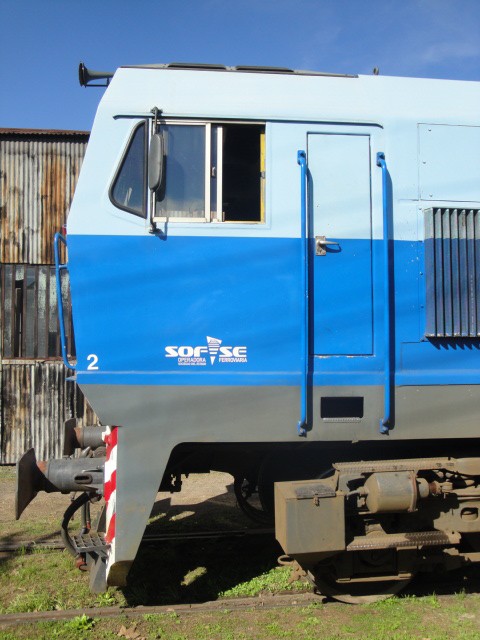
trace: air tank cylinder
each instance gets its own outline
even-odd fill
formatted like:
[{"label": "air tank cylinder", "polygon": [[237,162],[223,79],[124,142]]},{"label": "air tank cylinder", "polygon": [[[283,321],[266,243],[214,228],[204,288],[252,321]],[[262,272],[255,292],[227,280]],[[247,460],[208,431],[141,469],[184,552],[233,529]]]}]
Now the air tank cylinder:
[{"label": "air tank cylinder", "polygon": [[410,512],[415,511],[417,507],[417,503],[420,498],[427,498],[430,494],[430,488],[428,482],[422,478],[417,478],[414,471],[394,471],[388,472],[373,473],[369,476],[364,485],[365,496],[367,509],[372,513],[405,512]]}]

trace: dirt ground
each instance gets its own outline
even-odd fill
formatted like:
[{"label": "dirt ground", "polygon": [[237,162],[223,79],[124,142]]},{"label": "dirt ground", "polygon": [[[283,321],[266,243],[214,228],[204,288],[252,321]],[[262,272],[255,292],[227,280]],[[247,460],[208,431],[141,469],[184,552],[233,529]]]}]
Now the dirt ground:
[{"label": "dirt ground", "polygon": [[[251,522],[238,507],[233,491],[233,478],[227,474],[213,472],[209,474],[193,474],[183,480],[182,492],[172,494],[165,492],[158,493],[150,521],[149,532],[156,529],[182,531],[193,528],[204,530],[212,528],[241,528],[253,526]],[[19,521],[15,521],[15,467],[0,467],[0,544],[40,542],[59,539],[59,524],[65,510],[69,504],[70,496],[61,494],[40,492],[23,513]],[[92,517],[99,507],[93,507]]]}]

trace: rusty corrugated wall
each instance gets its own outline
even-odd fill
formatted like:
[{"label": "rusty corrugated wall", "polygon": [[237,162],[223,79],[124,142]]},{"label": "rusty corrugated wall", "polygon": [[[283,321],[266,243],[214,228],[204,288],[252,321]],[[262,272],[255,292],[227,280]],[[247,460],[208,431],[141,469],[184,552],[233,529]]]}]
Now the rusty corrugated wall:
[{"label": "rusty corrugated wall", "polygon": [[[63,444],[63,421],[76,416],[80,425],[96,424],[97,419],[76,384],[66,380],[67,371],[54,344],[46,358],[30,358],[26,351],[12,349],[12,331],[19,331],[21,343],[32,349],[32,336],[36,340],[43,336],[46,310],[41,308],[43,273],[53,262],[53,234],[64,226],[88,141],[88,132],[49,131],[0,129],[0,254],[1,284],[8,273],[10,287],[1,287],[0,329],[2,336],[0,343],[0,464],[13,464],[27,449],[34,446],[39,460],[61,456]],[[40,344],[33,349],[32,355],[40,354],[46,347]],[[14,308],[21,292],[25,297],[19,309]],[[13,265],[31,265],[28,272]],[[30,295],[34,295],[34,303],[30,304]],[[50,307],[55,301],[48,299]],[[32,321],[32,308],[36,316]],[[56,294],[50,289],[50,296]]]},{"label": "rusty corrugated wall", "polygon": [[71,202],[88,140],[88,133],[28,131],[22,134],[17,130],[0,130],[0,263],[53,264],[53,234],[63,226]]}]

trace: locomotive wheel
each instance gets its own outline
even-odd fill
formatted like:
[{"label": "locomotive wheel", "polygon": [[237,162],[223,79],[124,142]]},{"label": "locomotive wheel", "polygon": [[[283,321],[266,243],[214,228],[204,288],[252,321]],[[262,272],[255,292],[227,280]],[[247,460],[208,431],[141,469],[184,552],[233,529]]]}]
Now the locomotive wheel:
[{"label": "locomotive wheel", "polygon": [[380,602],[389,598],[401,591],[410,582],[410,578],[403,580],[388,580],[372,582],[344,583],[340,583],[330,575],[307,572],[308,577],[319,593],[325,596],[347,604],[360,604]]},{"label": "locomotive wheel", "polygon": [[340,566],[347,557],[348,552],[340,554],[328,560],[328,563],[320,563],[313,568],[307,571],[308,578],[318,591],[323,595],[348,604],[372,603],[384,600],[399,592],[406,587],[414,575],[403,578],[394,579],[388,575],[382,576],[383,554],[377,551],[367,551],[363,552],[356,552],[356,558],[355,567],[361,569],[362,565],[370,571],[378,566],[378,574],[367,573],[352,574],[347,577],[351,580],[338,580]]},{"label": "locomotive wheel", "polygon": [[256,481],[239,476],[234,479],[234,492],[240,509],[251,519],[258,524],[269,525],[273,525],[273,518],[272,514],[264,510],[261,500]]}]

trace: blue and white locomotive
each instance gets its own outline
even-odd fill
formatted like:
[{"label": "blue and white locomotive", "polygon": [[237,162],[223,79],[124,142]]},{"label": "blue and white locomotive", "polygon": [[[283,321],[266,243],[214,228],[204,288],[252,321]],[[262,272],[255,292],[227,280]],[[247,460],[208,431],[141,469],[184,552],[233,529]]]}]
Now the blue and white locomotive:
[{"label": "blue and white locomotive", "polygon": [[[83,490],[85,498],[105,496],[105,509],[96,545],[76,549],[87,557],[94,589],[125,584],[159,488],[178,488],[181,474],[214,469],[233,473],[241,506],[258,518],[275,518],[277,539],[324,593],[348,601],[377,597],[396,591],[420,571],[441,564],[449,568],[480,560],[480,83],[373,76],[345,76],[271,68],[169,64],[119,68],[110,79],[97,113],[68,221],[68,259],[76,345],[76,365],[64,358],[103,425],[81,435],[100,455],[37,463],[31,451],[19,463],[18,514],[38,490]],[[94,74],[80,66],[83,84],[110,74]],[[258,492],[263,511],[248,502]]]}]

